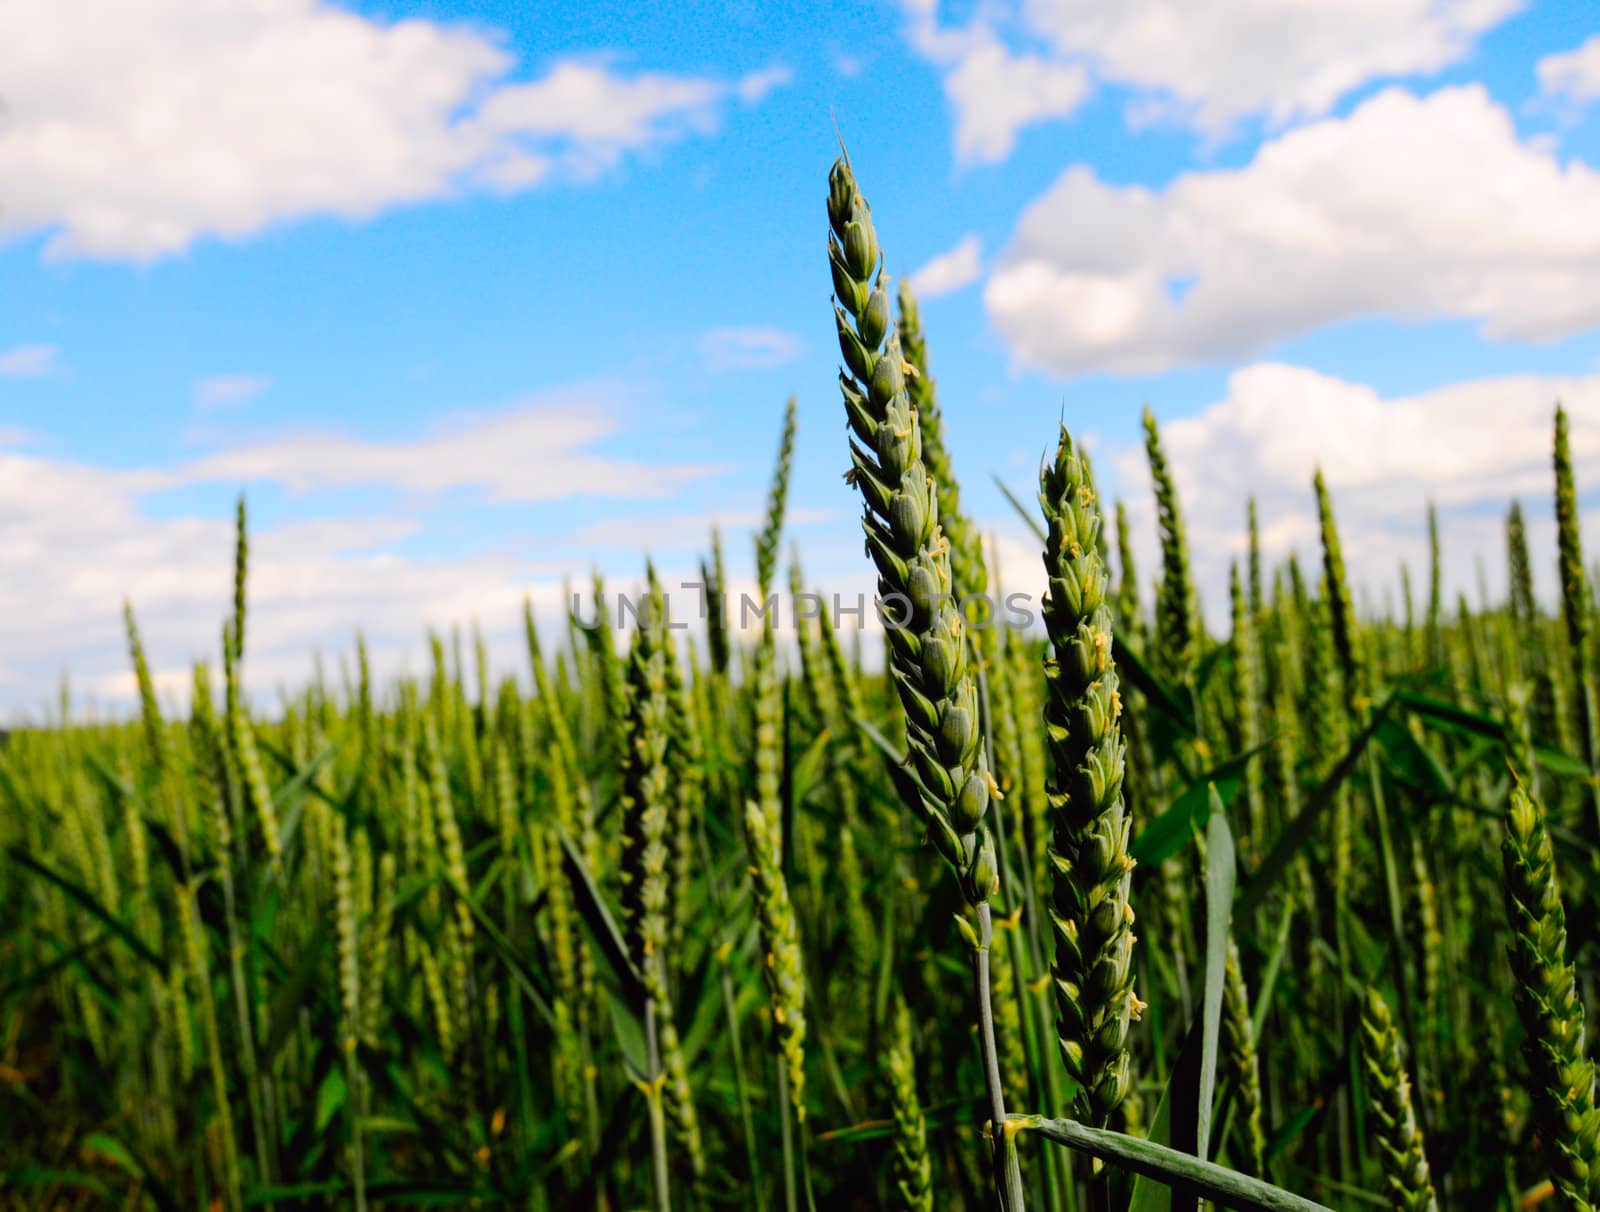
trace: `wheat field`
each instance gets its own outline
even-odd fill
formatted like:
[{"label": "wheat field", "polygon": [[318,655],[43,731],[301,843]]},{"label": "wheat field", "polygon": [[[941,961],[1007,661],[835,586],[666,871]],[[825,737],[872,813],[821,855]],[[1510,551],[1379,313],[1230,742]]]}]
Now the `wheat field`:
[{"label": "wheat field", "polygon": [[[1557,551],[1530,551],[1517,507],[1506,516],[1507,601],[1442,601],[1439,541],[1396,618],[1357,613],[1354,602],[1381,571],[1345,565],[1334,500],[1318,475],[1321,551],[1268,568],[1255,539],[1231,577],[1231,618],[1201,622],[1180,502],[1152,413],[1144,425],[1160,530],[1160,568],[1135,569],[1125,507],[1099,497],[1083,443],[1054,425],[1033,500],[1019,500],[1049,585],[1032,629],[1011,625],[984,525],[964,513],[915,298],[888,282],[869,205],[847,159],[827,178],[827,246],[849,442],[841,444],[882,606],[881,657],[849,616],[791,609],[813,587],[783,540],[796,411],[773,409],[779,452],[755,553],[761,611],[749,627],[726,591],[723,535],[707,536],[705,625],[671,628],[653,567],[627,627],[599,626],[617,592],[597,579],[560,634],[540,634],[528,609],[523,675],[492,682],[488,653],[431,635],[431,676],[379,685],[358,644],[347,685],[305,685],[279,711],[249,700],[249,529],[239,503],[234,610],[205,643],[183,719],[162,714],[131,603],[125,624],[142,707],[136,719],[86,724],[60,711],[0,743],[0,1204],[8,1208],[892,1209],[1507,1208],[1600,1206],[1600,1114],[1584,1025],[1600,948],[1600,723],[1594,582],[1583,560],[1565,417],[1552,401]],[[1545,612],[1531,590],[1535,564],[1560,569],[1560,611]]]}]

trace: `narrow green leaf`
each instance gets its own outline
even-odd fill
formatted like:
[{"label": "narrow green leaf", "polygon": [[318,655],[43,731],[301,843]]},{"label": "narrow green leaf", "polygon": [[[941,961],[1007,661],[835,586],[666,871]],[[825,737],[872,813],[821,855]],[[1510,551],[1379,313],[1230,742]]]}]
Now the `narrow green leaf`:
[{"label": "narrow green leaf", "polygon": [[[1130,1192],[1128,1212],[1170,1212],[1172,1200],[1172,1187],[1157,1177],[1136,1171]],[[1165,1147],[1170,1144],[1172,1127],[1171,1104],[1176,1082],[1176,1074],[1179,1070],[1175,1067],[1173,1075],[1164,1090],[1146,1137],[1147,1142]]]},{"label": "narrow green leaf", "polygon": [[1203,828],[1209,818],[1214,790],[1224,807],[1229,806],[1242,786],[1246,766],[1273,743],[1270,739],[1243,753],[1232,756],[1192,783],[1163,811],[1140,832],[1129,851],[1140,865],[1153,866],[1178,853],[1188,842],[1194,828]]},{"label": "narrow green leaf", "polygon": [[298,1023],[300,1011],[322,986],[325,972],[325,953],[331,940],[331,930],[327,922],[319,922],[297,957],[294,971],[279,986],[272,1000],[269,1018],[269,1031],[258,1062],[263,1069],[269,1066]]},{"label": "narrow green leaf", "polygon": [[630,1079],[636,1082],[647,1082],[650,1076],[643,1022],[626,1003],[619,992],[608,987],[604,991],[615,1040]]},{"label": "narrow green leaf", "polygon": [[1071,1120],[1012,1116],[1011,1121],[1052,1141],[1160,1181],[1194,1202],[1203,1197],[1240,1212],[1331,1212],[1322,1205],[1267,1183],[1146,1140],[1141,1140],[1111,1131],[1091,1128]]},{"label": "narrow green leaf", "polygon": [[1262,973],[1256,995],[1252,1016],[1253,1038],[1261,1039],[1265,1021],[1270,1011],[1273,994],[1283,961],[1287,953],[1295,907],[1293,900],[1285,900],[1272,952]]},{"label": "narrow green leaf", "polygon": [[1198,733],[1193,707],[1184,705],[1183,699],[1152,671],[1139,654],[1121,637],[1114,637],[1114,657],[1119,675],[1146,696],[1150,703],[1173,723],[1185,737],[1196,737]]},{"label": "narrow green leaf", "polygon": [[1206,875],[1206,907],[1207,927],[1202,1046],[1198,1100],[1198,1134],[1196,1157],[1208,1157],[1227,952],[1236,870],[1234,843],[1224,808],[1213,789],[1207,833]]},{"label": "narrow green leaf", "polygon": [[327,1072],[317,1091],[314,1124],[318,1135],[326,1133],[329,1125],[345,1103],[348,1093],[348,1085],[341,1065],[335,1064]]},{"label": "narrow green leaf", "polygon": [[106,1158],[128,1173],[137,1177],[142,1177],[145,1169],[138,1163],[129,1149],[120,1139],[104,1131],[94,1131],[85,1136],[80,1143],[80,1149],[90,1150]]},{"label": "narrow green leaf", "polygon": [[81,886],[34,858],[21,845],[13,845],[7,850],[13,861],[22,867],[59,888],[117,936],[140,958],[160,971],[164,968],[161,958],[136,936],[129,926],[110,912],[94,895]]},{"label": "narrow green leaf", "polygon": [[1367,725],[1328,775],[1316,788],[1298,815],[1284,829],[1268,854],[1250,877],[1235,907],[1235,912],[1240,919],[1248,919],[1287,870],[1300,849],[1313,834],[1323,812],[1333,801],[1336,792],[1354,770],[1367,746],[1378,730],[1393,704],[1393,698],[1385,698],[1377,704]]},{"label": "narrow green leaf", "polygon": [[1019,516],[1032,531],[1041,545],[1047,544],[1047,535],[1034,511],[1025,506],[1004,481],[997,475],[992,474],[991,478]]},{"label": "narrow green leaf", "polygon": [[1273,1135],[1265,1152],[1265,1160],[1270,1164],[1302,1134],[1307,1126],[1316,1118],[1319,1112],[1316,1106],[1300,1108],[1293,1115],[1289,1116]]},{"label": "narrow green leaf", "polygon": [[1448,702],[1407,691],[1396,691],[1393,697],[1395,702],[1409,711],[1433,722],[1460,732],[1477,735],[1503,743],[1506,738],[1505,724],[1485,713],[1471,711]]},{"label": "narrow green leaf", "polygon": [[904,805],[917,813],[919,818],[925,817],[927,796],[916,774],[891,742],[870,721],[858,716],[853,721],[861,732],[884,757],[886,768]]},{"label": "narrow green leaf", "polygon": [[548,981],[541,981],[514,944],[464,889],[456,887],[452,881],[446,879],[439,882],[467,908],[479,928],[488,939],[495,952],[547,1026],[555,1029],[556,1019],[550,1001],[554,990]]},{"label": "narrow green leaf", "polygon": [[564,867],[575,895],[576,902],[607,970],[615,980],[632,1012],[642,1020],[646,995],[642,977],[633,963],[615,919],[576,846],[563,830],[559,838],[563,851]]},{"label": "narrow green leaf", "polygon": [[105,942],[108,937],[104,934],[96,934],[92,938],[18,978],[0,989],[0,1004],[45,982],[62,970],[77,966],[86,956]]}]

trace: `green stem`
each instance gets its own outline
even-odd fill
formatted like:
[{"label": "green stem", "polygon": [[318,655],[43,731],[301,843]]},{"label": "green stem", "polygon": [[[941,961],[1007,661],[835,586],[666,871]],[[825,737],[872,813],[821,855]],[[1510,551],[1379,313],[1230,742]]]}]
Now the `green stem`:
[{"label": "green stem", "polygon": [[188,957],[199,1003],[201,1024],[204,1034],[222,1143],[227,1207],[236,1211],[241,1208],[243,1187],[239,1165],[218,1021],[208,970],[200,949],[204,944],[201,921],[195,911],[193,892],[186,882],[178,888],[179,912],[187,918],[186,932],[190,932],[192,943]]},{"label": "green stem", "polygon": [[670,1202],[665,1133],[665,1123],[660,1082],[661,1068],[657,1033],[655,997],[651,996],[645,999],[645,1027],[647,1062],[647,1094],[651,1141],[653,1185],[657,1212],[670,1212]]},{"label": "green stem", "polygon": [[362,1123],[366,1116],[366,1089],[364,1075],[356,1065],[356,1053],[352,1050],[346,1053],[347,1075],[352,1111],[350,1118],[351,1130],[351,1157],[354,1193],[354,1205],[357,1212],[367,1212],[364,1148],[362,1137]]},{"label": "green stem", "polygon": [[[1027,978],[1046,971],[1038,936],[1038,915],[1030,911],[1037,903],[1030,855],[1024,854],[1017,864],[1010,863],[1002,804],[997,800],[991,806],[995,819],[997,853],[1005,887],[1012,887],[1011,881],[1019,871],[1024,906],[1022,938],[1012,937],[1007,956],[1018,972],[1014,984],[1033,1074],[1035,1095],[1042,1091],[1050,1108],[1058,1106],[1057,1068],[1044,1041],[1053,1038],[1052,1027],[1044,1010],[1048,1003],[1028,996]],[[996,768],[992,723],[992,709],[985,669],[977,660],[976,645],[972,647],[976,667],[985,743],[991,770]],[[1057,1209],[1060,1178],[1054,1153],[1044,1155],[1043,1193],[1047,1212]],[[1026,977],[1020,958],[1027,956]]]},{"label": "green stem", "polygon": [[787,1067],[782,1056],[778,1054],[776,1058],[777,1068],[777,1089],[780,1114],[785,1202],[786,1212],[796,1212],[798,1208],[793,1135],[792,1110],[790,1103]]},{"label": "green stem", "polygon": [[[213,1082],[213,1090],[222,1141],[227,1207],[234,1212],[241,1208],[243,1187],[221,1046],[220,1032],[213,993],[209,980],[209,967],[203,956],[205,941],[199,916],[195,909],[190,862],[185,802],[175,795],[169,802],[177,839],[181,881],[176,890],[186,946],[186,960],[192,971]],[[158,778],[163,777],[164,768],[158,765]]]},{"label": "green stem", "polygon": [[1587,673],[1587,665],[1580,685],[1584,710],[1584,737],[1589,775],[1588,779],[1591,807],[1595,817],[1596,836],[1600,838],[1600,707],[1593,678]]},{"label": "green stem", "polygon": [[1006,1112],[995,1038],[990,989],[989,946],[992,939],[992,922],[989,904],[983,901],[976,907],[979,924],[979,945],[973,949],[973,967],[979,1014],[980,1035],[994,1146],[995,1174],[1004,1212],[1024,1212],[1025,1202],[1019,1160],[1013,1135],[1005,1130]]},{"label": "green stem", "polygon": [[1415,1006],[1407,978],[1406,952],[1402,948],[1404,937],[1403,905],[1387,810],[1375,754],[1369,747],[1366,755],[1371,796],[1379,835],[1379,853],[1382,866],[1391,938],[1389,947],[1393,981],[1396,986],[1408,1054],[1413,1060],[1413,1084],[1415,1088],[1418,1117],[1423,1135],[1427,1135],[1430,1119],[1419,1059],[1424,1055],[1416,1022]]},{"label": "green stem", "polygon": [[[220,863],[229,953],[230,973],[239,1024],[240,1056],[250,1103],[251,1124],[260,1173],[259,1180],[263,1185],[270,1185],[274,1179],[268,1151],[267,1128],[261,1080],[258,1067],[242,960],[242,948],[236,922],[235,890],[228,856],[223,854]],[[262,1205],[270,1212],[274,1206],[270,1200]]]}]

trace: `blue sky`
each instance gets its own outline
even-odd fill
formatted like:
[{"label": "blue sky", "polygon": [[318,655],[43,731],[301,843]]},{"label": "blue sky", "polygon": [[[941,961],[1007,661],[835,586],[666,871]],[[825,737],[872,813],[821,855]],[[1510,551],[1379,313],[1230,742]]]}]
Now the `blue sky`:
[{"label": "blue sky", "polygon": [[989,476],[1026,489],[1059,418],[1094,445],[1106,493],[1126,496],[1153,572],[1137,410],[1148,401],[1167,425],[1209,602],[1216,603],[1252,489],[1261,497],[1271,550],[1310,549],[1309,469],[1324,464],[1375,598],[1418,553],[1423,502],[1441,501],[1455,585],[1470,587],[1475,553],[1497,574],[1500,512],[1516,493],[1544,525],[1549,412],[1558,394],[1573,411],[1581,474],[1600,475],[1600,37],[1581,0],[1323,0],[836,4],[613,6],[243,0],[22,0],[0,15],[0,277],[0,541],[10,568],[0,608],[20,622],[0,644],[0,706],[35,707],[69,668],[86,696],[114,705],[129,691],[116,616],[124,593],[139,607],[165,687],[178,691],[187,661],[211,652],[227,589],[228,512],[245,489],[257,537],[255,689],[293,681],[364,625],[387,670],[420,664],[424,628],[479,619],[511,669],[517,604],[527,591],[552,620],[563,574],[636,578],[647,548],[669,572],[690,570],[715,519],[743,576],[786,396],[800,399],[793,528],[813,580],[852,591],[866,586],[834,371],[822,197],[839,126],[873,207],[890,274],[917,281],[955,461],[971,511],[995,531],[1009,581],[1027,586],[1038,558]]}]

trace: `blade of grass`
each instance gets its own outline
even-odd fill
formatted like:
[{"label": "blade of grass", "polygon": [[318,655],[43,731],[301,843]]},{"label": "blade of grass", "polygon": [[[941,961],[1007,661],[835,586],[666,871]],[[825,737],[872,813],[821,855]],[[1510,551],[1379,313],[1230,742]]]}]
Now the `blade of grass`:
[{"label": "blade of grass", "polygon": [[1014,1131],[1034,1131],[1047,1139],[1156,1180],[1187,1197],[1192,1204],[1203,1197],[1241,1212],[1332,1212],[1320,1204],[1261,1181],[1158,1144],[1106,1130],[1094,1129],[1068,1119],[1048,1119],[1038,1116],[1011,1116],[1007,1126]]}]

